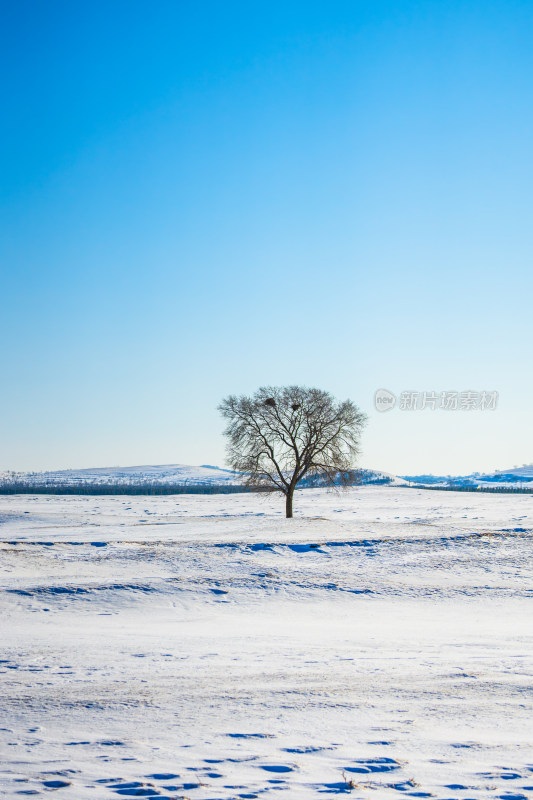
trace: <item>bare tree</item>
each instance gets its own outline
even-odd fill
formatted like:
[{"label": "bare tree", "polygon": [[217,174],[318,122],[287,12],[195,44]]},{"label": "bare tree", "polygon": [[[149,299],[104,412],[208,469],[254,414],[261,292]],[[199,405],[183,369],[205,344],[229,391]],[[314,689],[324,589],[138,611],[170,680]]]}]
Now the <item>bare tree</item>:
[{"label": "bare tree", "polygon": [[262,387],[252,397],[230,396],[221,401],[219,410],[228,423],[224,433],[228,440],[227,461],[235,471],[243,472],[248,486],[283,492],[286,498],[286,517],[293,517],[293,497],[296,486],[304,478],[323,486],[354,485],[353,463],[358,453],[361,432],[367,417],[349,400],[338,402],[327,392],[312,388],[291,386],[278,388]]}]

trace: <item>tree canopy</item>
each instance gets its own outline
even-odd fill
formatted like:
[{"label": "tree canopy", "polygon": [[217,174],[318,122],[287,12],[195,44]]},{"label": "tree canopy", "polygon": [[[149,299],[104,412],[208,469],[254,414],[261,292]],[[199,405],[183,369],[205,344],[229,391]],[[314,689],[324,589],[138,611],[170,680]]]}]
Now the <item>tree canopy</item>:
[{"label": "tree canopy", "polygon": [[353,468],[359,449],[361,432],[366,422],[366,415],[350,400],[338,402],[327,392],[314,388],[291,386],[287,387],[261,387],[252,397],[230,395],[221,402],[219,410],[228,423],[224,432],[227,439],[227,461],[234,470],[242,473],[248,486],[283,492],[286,498],[286,516],[292,517],[293,496],[295,488],[304,478],[325,486],[345,486],[354,484]]}]

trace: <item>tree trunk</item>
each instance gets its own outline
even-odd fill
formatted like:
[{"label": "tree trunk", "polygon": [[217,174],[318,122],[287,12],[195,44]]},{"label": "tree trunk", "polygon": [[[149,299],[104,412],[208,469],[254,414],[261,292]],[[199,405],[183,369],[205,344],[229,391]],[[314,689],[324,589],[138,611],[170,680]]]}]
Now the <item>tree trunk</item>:
[{"label": "tree trunk", "polygon": [[292,487],[290,487],[286,495],[286,518],[293,518],[293,493],[294,491]]}]

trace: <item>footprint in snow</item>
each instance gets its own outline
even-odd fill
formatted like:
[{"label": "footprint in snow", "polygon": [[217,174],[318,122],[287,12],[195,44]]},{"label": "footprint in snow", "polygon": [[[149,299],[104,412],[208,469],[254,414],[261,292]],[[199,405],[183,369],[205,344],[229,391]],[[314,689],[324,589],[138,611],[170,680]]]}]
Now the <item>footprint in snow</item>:
[{"label": "footprint in snow", "polygon": [[294,771],[297,767],[285,765],[260,765],[260,768],[267,772],[280,773],[286,773]]},{"label": "footprint in snow", "polygon": [[179,774],[171,773],[157,773],[145,776],[150,779],[157,780],[171,780],[180,777]]},{"label": "footprint in snow", "polygon": [[397,769],[402,765],[394,759],[386,757],[379,757],[358,761],[355,763],[359,766],[350,767],[346,767],[344,771],[353,773],[364,774],[389,772]]},{"label": "footprint in snow", "polygon": [[43,786],[47,788],[54,789],[64,788],[71,785],[71,782],[62,780],[49,780],[47,781],[43,781]]}]

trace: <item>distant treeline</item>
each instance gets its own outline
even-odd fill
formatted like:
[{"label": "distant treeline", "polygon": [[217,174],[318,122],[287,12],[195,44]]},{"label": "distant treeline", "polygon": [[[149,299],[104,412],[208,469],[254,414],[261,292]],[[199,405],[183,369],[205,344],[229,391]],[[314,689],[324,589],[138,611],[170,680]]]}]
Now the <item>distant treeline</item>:
[{"label": "distant treeline", "polygon": [[47,483],[11,482],[0,482],[0,495],[23,494],[85,495],[163,495],[186,494],[226,494],[250,492],[255,490],[242,485],[224,484],[159,484],[150,482],[129,484],[119,483],[78,483]]},{"label": "distant treeline", "polygon": [[439,491],[477,492],[498,493],[533,493],[533,487],[505,486],[487,486],[465,485],[454,485],[444,486],[417,484],[411,484],[409,485],[404,485],[403,488],[425,489]]}]

